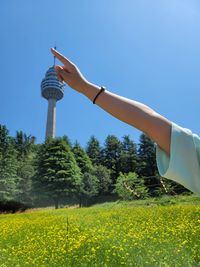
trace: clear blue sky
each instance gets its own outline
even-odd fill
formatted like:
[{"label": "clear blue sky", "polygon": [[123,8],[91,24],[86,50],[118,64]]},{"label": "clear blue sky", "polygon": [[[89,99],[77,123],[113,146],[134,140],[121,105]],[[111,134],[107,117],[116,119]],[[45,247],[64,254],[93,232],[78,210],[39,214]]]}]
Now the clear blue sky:
[{"label": "clear blue sky", "polygon": [[[195,133],[200,134],[200,125],[199,121],[200,105],[200,0],[186,0],[100,0],[75,0],[71,1],[61,0],[33,0],[2,0],[0,7],[0,45],[1,51],[0,78],[0,123],[6,125],[12,136],[18,130],[22,130],[26,133],[37,137],[37,144],[44,141],[47,111],[47,101],[40,96],[40,83],[44,76],[46,71],[54,62],[49,48],[54,46],[55,40],[59,50],[77,64],[87,79],[96,84],[106,86],[110,91],[146,104],[170,120],[185,128],[189,128]],[[91,135],[95,135],[102,144],[108,134],[115,134],[119,139],[128,134],[137,144],[141,132],[111,116],[97,106],[92,104],[87,98],[66,86],[64,98],[57,105],[57,136],[67,135],[72,142],[78,141],[84,148]]]}]

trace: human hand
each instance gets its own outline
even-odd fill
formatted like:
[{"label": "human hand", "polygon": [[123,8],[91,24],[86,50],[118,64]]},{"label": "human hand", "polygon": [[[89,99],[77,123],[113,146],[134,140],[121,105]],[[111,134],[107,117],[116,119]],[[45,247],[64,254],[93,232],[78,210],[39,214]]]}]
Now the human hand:
[{"label": "human hand", "polygon": [[51,48],[51,51],[56,58],[60,60],[63,64],[63,66],[57,65],[55,67],[59,80],[64,81],[71,87],[79,92],[81,92],[82,93],[89,82],[86,79],[82,74],[76,65],[73,63],[68,59],[53,48]]}]

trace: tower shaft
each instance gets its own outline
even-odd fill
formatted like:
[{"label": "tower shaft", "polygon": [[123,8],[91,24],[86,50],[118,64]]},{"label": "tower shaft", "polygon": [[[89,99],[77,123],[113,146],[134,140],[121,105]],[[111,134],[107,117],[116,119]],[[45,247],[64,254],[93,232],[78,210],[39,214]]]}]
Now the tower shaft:
[{"label": "tower shaft", "polygon": [[56,102],[62,99],[64,95],[64,84],[58,79],[56,70],[55,70],[54,66],[53,66],[48,69],[48,70],[45,75],[45,78],[42,80],[41,85],[41,93],[44,98],[48,100],[48,110],[46,128],[46,139],[50,137],[51,138],[55,138],[56,120]]},{"label": "tower shaft", "polygon": [[48,112],[47,116],[46,133],[46,140],[49,137],[54,138],[55,136],[56,119],[56,99],[51,98],[49,99],[48,100]]}]

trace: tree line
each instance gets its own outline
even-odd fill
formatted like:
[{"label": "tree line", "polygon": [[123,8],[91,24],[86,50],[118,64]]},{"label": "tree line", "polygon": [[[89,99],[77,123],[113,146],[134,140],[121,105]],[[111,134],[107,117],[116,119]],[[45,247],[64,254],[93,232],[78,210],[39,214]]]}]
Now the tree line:
[{"label": "tree line", "polygon": [[114,135],[108,135],[102,147],[96,137],[92,135],[87,144],[85,149],[76,141],[73,145],[67,136],[47,140],[41,144],[35,144],[34,139],[31,135],[27,135],[21,131],[17,131],[14,137],[10,136],[8,130],[5,125],[0,125],[0,209],[12,202],[14,206],[20,204],[33,207],[53,203],[57,209],[61,204],[72,203],[77,203],[81,207],[99,201],[105,201],[110,198],[115,199],[120,198],[126,200],[140,199],[142,198],[159,196],[163,194],[179,194],[184,192],[188,192],[188,190],[176,183],[159,176],[156,163],[156,151],[155,144],[148,136],[143,133],[140,135],[139,144],[137,144],[127,135],[123,136],[121,141]]}]

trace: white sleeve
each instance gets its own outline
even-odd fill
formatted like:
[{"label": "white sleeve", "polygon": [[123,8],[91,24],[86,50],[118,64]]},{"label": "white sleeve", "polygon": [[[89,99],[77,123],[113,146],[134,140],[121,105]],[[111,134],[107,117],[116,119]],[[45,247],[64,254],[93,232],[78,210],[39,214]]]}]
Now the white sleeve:
[{"label": "white sleeve", "polygon": [[183,128],[176,124],[172,122],[171,138],[170,153],[170,157],[156,144],[156,160],[159,173],[162,177],[168,178],[181,184],[188,189],[200,195],[200,137],[197,135],[192,133],[190,129]]}]

